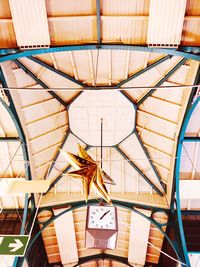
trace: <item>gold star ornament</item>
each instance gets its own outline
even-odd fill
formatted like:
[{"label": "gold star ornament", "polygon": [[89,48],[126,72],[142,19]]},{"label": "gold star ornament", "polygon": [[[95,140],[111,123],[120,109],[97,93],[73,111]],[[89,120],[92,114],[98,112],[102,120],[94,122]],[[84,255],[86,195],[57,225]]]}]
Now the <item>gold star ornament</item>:
[{"label": "gold star ornament", "polygon": [[99,196],[103,198],[105,201],[111,205],[112,203],[110,196],[104,183],[115,184],[113,180],[99,167],[97,162],[92,159],[83,147],[79,144],[78,145],[79,151],[78,156],[60,149],[60,150],[62,154],[67,160],[75,170],[68,173],[70,177],[81,179],[82,181],[84,193],[85,193],[86,201],[87,202],[90,192],[92,187],[94,187]]}]

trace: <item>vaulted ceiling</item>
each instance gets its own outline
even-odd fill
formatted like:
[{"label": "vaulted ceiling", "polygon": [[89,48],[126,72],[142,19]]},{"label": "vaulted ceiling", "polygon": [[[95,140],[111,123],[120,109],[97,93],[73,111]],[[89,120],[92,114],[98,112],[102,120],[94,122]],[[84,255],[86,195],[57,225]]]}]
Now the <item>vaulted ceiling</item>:
[{"label": "vaulted ceiling", "polygon": [[[84,267],[84,260],[90,259],[92,266],[122,266],[126,263],[142,266],[146,263],[158,264],[168,221],[174,199],[176,171],[180,172],[180,179],[184,181],[199,180],[199,104],[195,104],[195,108],[184,133],[183,128],[188,112],[198,93],[197,87],[191,86],[199,83],[200,4],[198,0],[179,0],[161,1],[150,0],[74,1],[55,0],[37,1],[9,1],[0,1],[0,56],[2,88],[0,94],[0,162],[1,184],[4,178],[23,180],[50,180],[50,187],[47,193],[42,196],[38,217],[40,226],[47,222],[42,235],[49,263],[77,264]],[[77,154],[79,142],[95,160],[102,163],[102,168],[115,181],[116,185],[106,185],[114,204],[118,206],[119,230],[116,249],[103,251],[85,248],[85,224],[86,216],[85,197],[82,186],[81,180],[71,178],[68,174],[71,167],[58,148]],[[1,198],[1,206],[3,210],[26,208],[26,195],[19,194]],[[180,204],[182,209],[200,209],[199,199],[187,195],[182,198]],[[72,241],[71,254],[65,255],[63,245],[68,237]],[[98,196],[94,189],[90,195],[90,201],[98,203]],[[70,207],[74,209],[51,221],[54,216]],[[101,121],[103,117],[103,153],[101,156]],[[176,166],[181,157],[180,171]],[[183,135],[184,142],[180,144],[180,134]],[[181,144],[183,153],[177,154]],[[140,215],[132,211],[136,208]],[[34,200],[38,202],[38,194]]]}]

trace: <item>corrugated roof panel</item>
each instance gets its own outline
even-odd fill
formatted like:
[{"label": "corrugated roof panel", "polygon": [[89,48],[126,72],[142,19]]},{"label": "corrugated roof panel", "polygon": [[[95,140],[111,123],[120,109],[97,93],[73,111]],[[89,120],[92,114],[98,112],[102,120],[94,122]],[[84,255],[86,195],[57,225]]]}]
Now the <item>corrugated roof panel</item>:
[{"label": "corrugated roof panel", "polygon": [[77,43],[96,42],[97,40],[97,34],[96,30],[97,28],[96,23],[97,21],[96,16],[81,16],[77,17],[72,17],[52,18],[48,18],[49,28],[51,43],[53,45],[64,45],[68,44]]},{"label": "corrugated roof panel", "polygon": [[[130,58],[130,51],[125,51],[113,50],[109,53],[111,53],[111,77],[112,83],[117,83],[127,78],[128,74],[128,69]],[[119,67],[120,65],[120,69]]]},{"label": "corrugated roof panel", "polygon": [[83,4],[83,0],[78,0],[74,1],[68,0],[46,0],[46,4],[47,14],[49,16],[53,16],[57,17],[59,16],[82,15],[92,15],[96,14],[96,0],[84,0],[84,2]]},{"label": "corrugated roof panel", "polygon": [[186,0],[167,0],[169,1],[161,0],[159,1],[155,0],[151,0],[150,5],[149,21],[148,28],[148,33],[147,42],[149,45],[172,46],[176,46],[180,44],[184,17],[186,5]]},{"label": "corrugated roof panel", "polygon": [[148,15],[149,11],[149,4],[150,0],[133,0],[135,1],[129,0],[123,0],[125,1],[117,0],[112,0],[106,1],[108,0],[102,0],[101,3],[101,14],[106,15]]},{"label": "corrugated roof panel", "polygon": [[[55,63],[60,71],[62,71],[67,74],[71,76],[72,77],[74,77],[74,73],[71,62],[70,57],[70,53],[68,52],[57,52],[59,53],[54,53],[53,56],[55,60]],[[82,51],[83,53],[85,52],[83,51]]]},{"label": "corrugated roof panel", "polygon": [[146,40],[147,32],[148,21],[147,19],[143,17],[139,18],[135,17],[127,17],[117,16],[113,17],[103,16],[101,17],[102,27],[102,41],[105,42],[111,42],[131,44],[146,44]]},{"label": "corrugated roof panel", "polygon": [[129,75],[131,75],[141,70],[142,69],[146,68],[147,66],[149,55],[150,54],[146,52],[142,52],[134,51],[135,52],[131,52],[130,55],[129,65],[128,69]]},{"label": "corrugated roof panel", "polygon": [[74,75],[76,75],[79,80],[91,84],[91,76],[90,61],[88,53],[88,51],[77,51],[74,53],[75,52],[71,52],[71,56],[74,57],[70,60],[72,60],[72,64],[71,65],[73,64],[73,59],[74,61]]},{"label": "corrugated roof panel", "polygon": [[49,32],[48,28],[47,19],[46,8],[44,0],[28,0],[30,1],[23,0],[17,1],[13,0],[9,0],[15,31],[18,45],[23,48],[38,46],[46,46],[50,45]]},{"label": "corrugated roof panel", "polygon": [[101,85],[108,85],[109,82],[108,67],[109,64],[108,63],[109,58],[108,55],[108,51],[104,50],[96,50],[92,52],[92,59],[94,71],[94,76],[96,83],[96,84]]}]

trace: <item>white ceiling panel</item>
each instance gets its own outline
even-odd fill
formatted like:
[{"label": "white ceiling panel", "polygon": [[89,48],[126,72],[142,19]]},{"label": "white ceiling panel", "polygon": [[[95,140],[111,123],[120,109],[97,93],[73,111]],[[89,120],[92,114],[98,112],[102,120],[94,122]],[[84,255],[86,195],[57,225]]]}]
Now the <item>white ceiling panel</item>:
[{"label": "white ceiling panel", "polygon": [[14,26],[16,36],[18,45],[22,48],[32,48],[48,46],[50,45],[49,31],[48,28],[47,18],[45,2],[44,0],[28,0],[30,1],[22,0],[15,1],[13,0],[9,0]]}]

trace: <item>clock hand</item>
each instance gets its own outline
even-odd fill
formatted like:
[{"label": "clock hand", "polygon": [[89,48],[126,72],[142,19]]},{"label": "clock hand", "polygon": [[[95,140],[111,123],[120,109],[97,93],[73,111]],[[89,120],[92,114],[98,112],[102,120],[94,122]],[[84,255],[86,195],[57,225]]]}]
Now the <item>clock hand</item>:
[{"label": "clock hand", "polygon": [[101,221],[105,215],[106,217],[106,213],[107,214],[111,211],[109,210],[103,214],[100,218]]}]

